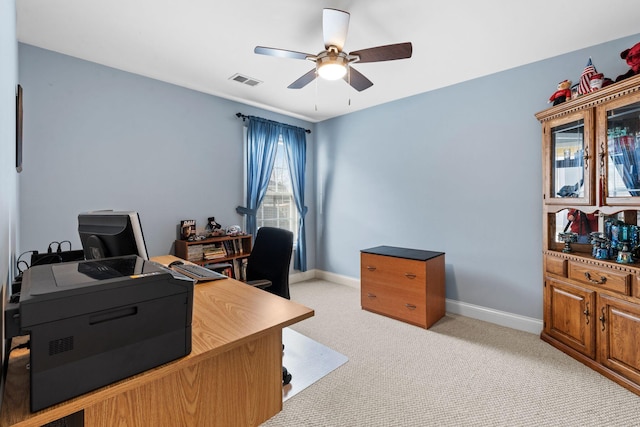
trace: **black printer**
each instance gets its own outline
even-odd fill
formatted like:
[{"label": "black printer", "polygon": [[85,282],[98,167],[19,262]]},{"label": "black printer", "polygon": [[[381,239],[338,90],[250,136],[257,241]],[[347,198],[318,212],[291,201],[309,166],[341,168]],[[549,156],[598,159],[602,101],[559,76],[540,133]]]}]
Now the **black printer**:
[{"label": "black printer", "polygon": [[24,272],[17,317],[21,334],[30,334],[30,407],[33,412],[184,356],[191,352],[191,331],[194,281],[137,256],[111,258],[35,266]]}]

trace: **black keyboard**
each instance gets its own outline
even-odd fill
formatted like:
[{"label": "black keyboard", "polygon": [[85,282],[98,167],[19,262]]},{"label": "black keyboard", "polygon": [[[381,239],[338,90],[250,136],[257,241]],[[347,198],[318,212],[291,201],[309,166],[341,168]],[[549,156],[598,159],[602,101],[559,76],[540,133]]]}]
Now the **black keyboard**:
[{"label": "black keyboard", "polygon": [[171,266],[171,268],[180,273],[193,278],[199,281],[208,281],[213,280],[226,279],[227,276],[204,267],[194,264],[179,264]]}]

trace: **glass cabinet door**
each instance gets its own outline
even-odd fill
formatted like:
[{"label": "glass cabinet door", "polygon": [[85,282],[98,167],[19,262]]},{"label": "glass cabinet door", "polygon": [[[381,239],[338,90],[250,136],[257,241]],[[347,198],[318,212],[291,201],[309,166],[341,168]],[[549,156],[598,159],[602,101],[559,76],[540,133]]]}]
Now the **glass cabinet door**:
[{"label": "glass cabinet door", "polygon": [[591,117],[587,111],[560,121],[551,121],[545,131],[547,141],[545,145],[548,148],[544,154],[548,165],[546,179],[544,199],[546,204],[585,205],[591,204],[593,199],[591,190],[593,163],[591,153],[592,149],[590,141]]},{"label": "glass cabinet door", "polygon": [[[605,117],[600,117],[606,114],[606,126],[602,132],[606,132],[606,147],[600,147],[606,151],[606,168],[606,205],[640,204],[640,99],[635,95],[631,100],[627,99],[607,104],[599,114],[600,120],[604,121]],[[603,135],[600,140],[605,140]]]}]

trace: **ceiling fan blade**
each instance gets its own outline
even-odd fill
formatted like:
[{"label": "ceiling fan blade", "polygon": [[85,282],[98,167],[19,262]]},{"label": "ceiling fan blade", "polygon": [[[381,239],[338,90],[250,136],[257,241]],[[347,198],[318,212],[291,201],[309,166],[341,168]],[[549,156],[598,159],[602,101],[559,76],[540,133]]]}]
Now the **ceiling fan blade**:
[{"label": "ceiling fan blade", "polygon": [[316,69],[314,68],[308,72],[289,85],[288,88],[293,89],[300,89],[302,88],[311,82],[316,78]]},{"label": "ceiling fan blade", "polygon": [[374,84],[370,80],[361,73],[354,68],[350,66],[348,72],[343,79],[349,83],[355,90],[362,91],[372,86]]},{"label": "ceiling fan blade", "polygon": [[349,26],[350,14],[347,12],[335,9],[325,8],[323,11],[323,34],[325,49],[327,49],[331,46],[336,46],[340,52],[342,51],[345,43]]},{"label": "ceiling fan blade", "polygon": [[304,60],[315,55],[305,53],[282,49],[267,47],[260,46],[256,46],[253,53],[259,54],[277,57],[296,59],[300,59]]},{"label": "ceiling fan blade", "polygon": [[412,55],[412,42],[407,42],[405,43],[401,43],[375,47],[352,52],[348,55],[357,55],[361,58],[357,63],[377,62],[410,58]]}]

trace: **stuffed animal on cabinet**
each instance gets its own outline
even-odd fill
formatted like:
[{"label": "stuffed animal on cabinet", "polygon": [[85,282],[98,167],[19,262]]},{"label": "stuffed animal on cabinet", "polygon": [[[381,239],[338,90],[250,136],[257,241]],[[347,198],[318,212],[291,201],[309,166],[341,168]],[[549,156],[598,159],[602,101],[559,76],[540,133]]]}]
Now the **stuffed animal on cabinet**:
[{"label": "stuffed animal on cabinet", "polygon": [[549,99],[549,103],[553,102],[554,106],[571,99],[571,80],[565,80],[558,83],[557,90]]},{"label": "stuffed animal on cabinet", "polygon": [[626,79],[640,73],[640,42],[632,47],[621,52],[620,56],[631,68],[624,74],[618,76],[615,81],[618,82],[622,80]]}]

